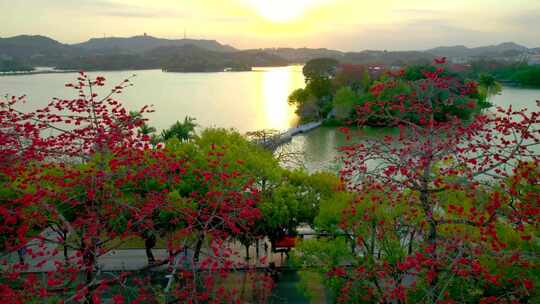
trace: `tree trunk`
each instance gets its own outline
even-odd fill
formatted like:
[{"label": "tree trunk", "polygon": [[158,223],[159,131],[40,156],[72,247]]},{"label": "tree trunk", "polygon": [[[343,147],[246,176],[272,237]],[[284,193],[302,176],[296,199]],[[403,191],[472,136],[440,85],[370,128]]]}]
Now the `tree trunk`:
[{"label": "tree trunk", "polygon": [[433,216],[433,210],[430,205],[429,196],[429,165],[424,170],[424,178],[421,191],[420,192],[420,200],[422,204],[425,214],[428,220],[429,227],[427,240],[425,241],[427,246],[429,246],[432,251],[431,257],[434,261],[435,265],[432,270],[435,274],[435,275],[429,284],[428,297],[428,302],[433,303],[435,300],[434,296],[438,293],[437,290],[437,281],[438,270],[436,265],[437,255],[437,223]]},{"label": "tree trunk", "polygon": [[199,260],[200,253],[204,239],[204,234],[201,232],[199,232],[195,249],[193,258],[194,264],[197,264]]},{"label": "tree trunk", "polygon": [[83,263],[85,267],[85,283],[88,287],[88,292],[85,299],[85,304],[92,304],[93,302],[92,296],[94,291],[96,287],[91,285],[94,279],[95,257],[95,246],[93,241],[90,242],[93,243],[89,246],[85,243],[84,238],[81,241],[81,247]]},{"label": "tree trunk", "polygon": [[68,249],[66,245],[64,243],[63,250],[63,254],[66,266],[67,264],[68,266],[69,261],[68,260]]},{"label": "tree trunk", "polygon": [[68,257],[68,253],[67,240],[68,232],[66,231],[62,231],[63,235],[62,234],[63,240],[63,254],[65,263],[67,266],[69,262]]},{"label": "tree trunk", "polygon": [[151,264],[155,262],[155,258],[152,251],[156,244],[156,238],[154,235],[150,235],[150,236],[145,238],[145,248],[147,259],[149,264]]},{"label": "tree trunk", "polygon": [[411,233],[409,242],[408,247],[408,255],[411,255],[412,254],[413,244],[415,234],[416,230],[413,230]]},{"label": "tree trunk", "polygon": [[257,239],[255,240],[256,246],[256,257],[258,260],[260,255],[259,250],[259,239]]},{"label": "tree trunk", "polygon": [[372,226],[371,224],[372,232],[371,239],[370,250],[370,254],[373,258],[374,256],[375,250],[376,232],[376,222],[374,221],[372,221]]}]

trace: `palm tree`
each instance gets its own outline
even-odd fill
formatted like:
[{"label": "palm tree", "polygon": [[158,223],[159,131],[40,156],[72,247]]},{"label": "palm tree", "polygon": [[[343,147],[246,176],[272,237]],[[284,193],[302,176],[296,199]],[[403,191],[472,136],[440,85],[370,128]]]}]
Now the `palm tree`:
[{"label": "palm tree", "polygon": [[161,141],[166,141],[172,138],[176,138],[183,142],[187,141],[193,138],[195,127],[198,125],[195,123],[196,119],[188,116],[186,116],[183,122],[178,121],[174,124],[168,129],[162,131],[161,136]]},{"label": "palm tree", "polygon": [[490,97],[496,95],[502,91],[502,87],[500,83],[496,81],[495,77],[491,75],[487,74],[481,74],[479,78],[479,84],[480,92],[486,102],[489,102]]}]

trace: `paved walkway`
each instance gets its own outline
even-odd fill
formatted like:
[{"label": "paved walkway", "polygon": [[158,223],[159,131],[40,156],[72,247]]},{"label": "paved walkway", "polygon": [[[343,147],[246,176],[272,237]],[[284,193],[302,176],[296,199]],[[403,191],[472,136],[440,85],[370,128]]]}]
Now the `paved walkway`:
[{"label": "paved walkway", "polygon": [[[41,272],[54,271],[58,265],[62,265],[65,261],[61,247],[56,244],[37,240],[32,240],[27,247],[27,251],[24,257],[27,267],[26,272]],[[145,249],[116,249],[108,252],[98,258],[98,264],[103,271],[130,271],[142,269],[148,265]],[[256,256],[256,248],[252,245],[249,252],[250,258],[248,262],[249,266],[262,267],[268,267],[270,262],[274,262],[278,268],[285,264],[287,259],[285,254],[277,253],[265,252],[263,242],[260,242],[259,251],[259,257]],[[236,254],[229,259],[235,264],[245,266],[245,247],[236,242],[227,244]],[[154,249],[152,251],[156,260],[161,261],[169,260],[167,249]],[[190,261],[193,254],[193,250],[189,250],[178,255],[180,259],[178,265],[184,265],[184,267],[190,267],[182,261]],[[8,261],[8,265],[20,262],[16,251],[3,257]],[[81,258],[77,256],[77,251],[69,250],[68,255],[70,263],[76,263],[81,261]],[[48,239],[56,239],[57,236],[53,230],[46,230],[40,235]],[[203,249],[200,256],[202,261],[206,254],[210,254],[211,251]],[[169,262],[164,265],[155,269],[167,269]]]}]

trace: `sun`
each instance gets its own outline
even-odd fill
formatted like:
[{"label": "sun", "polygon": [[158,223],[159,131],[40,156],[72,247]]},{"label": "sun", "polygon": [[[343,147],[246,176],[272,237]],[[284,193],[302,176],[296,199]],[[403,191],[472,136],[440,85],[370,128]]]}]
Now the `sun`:
[{"label": "sun", "polygon": [[302,16],[308,8],[312,6],[318,0],[249,0],[252,6],[256,9],[258,14],[265,19],[272,22],[287,22],[292,21]]}]

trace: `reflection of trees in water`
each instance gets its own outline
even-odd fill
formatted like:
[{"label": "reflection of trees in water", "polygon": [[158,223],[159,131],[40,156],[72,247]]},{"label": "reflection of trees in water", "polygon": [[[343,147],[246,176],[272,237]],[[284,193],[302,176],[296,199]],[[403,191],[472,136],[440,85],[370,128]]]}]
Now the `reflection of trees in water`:
[{"label": "reflection of trees in water", "polygon": [[[310,172],[328,170],[337,172],[341,166],[339,160],[340,154],[338,150],[339,147],[350,144],[350,140],[347,140],[347,136],[336,127],[321,127],[305,134],[295,136],[291,142],[283,147],[293,150],[303,152],[303,166]],[[363,138],[370,137],[379,137],[397,132],[395,130],[384,128],[363,128],[362,130]],[[357,141],[361,141],[362,137],[352,137]],[[352,128],[351,132],[359,132],[357,128]]]}]

